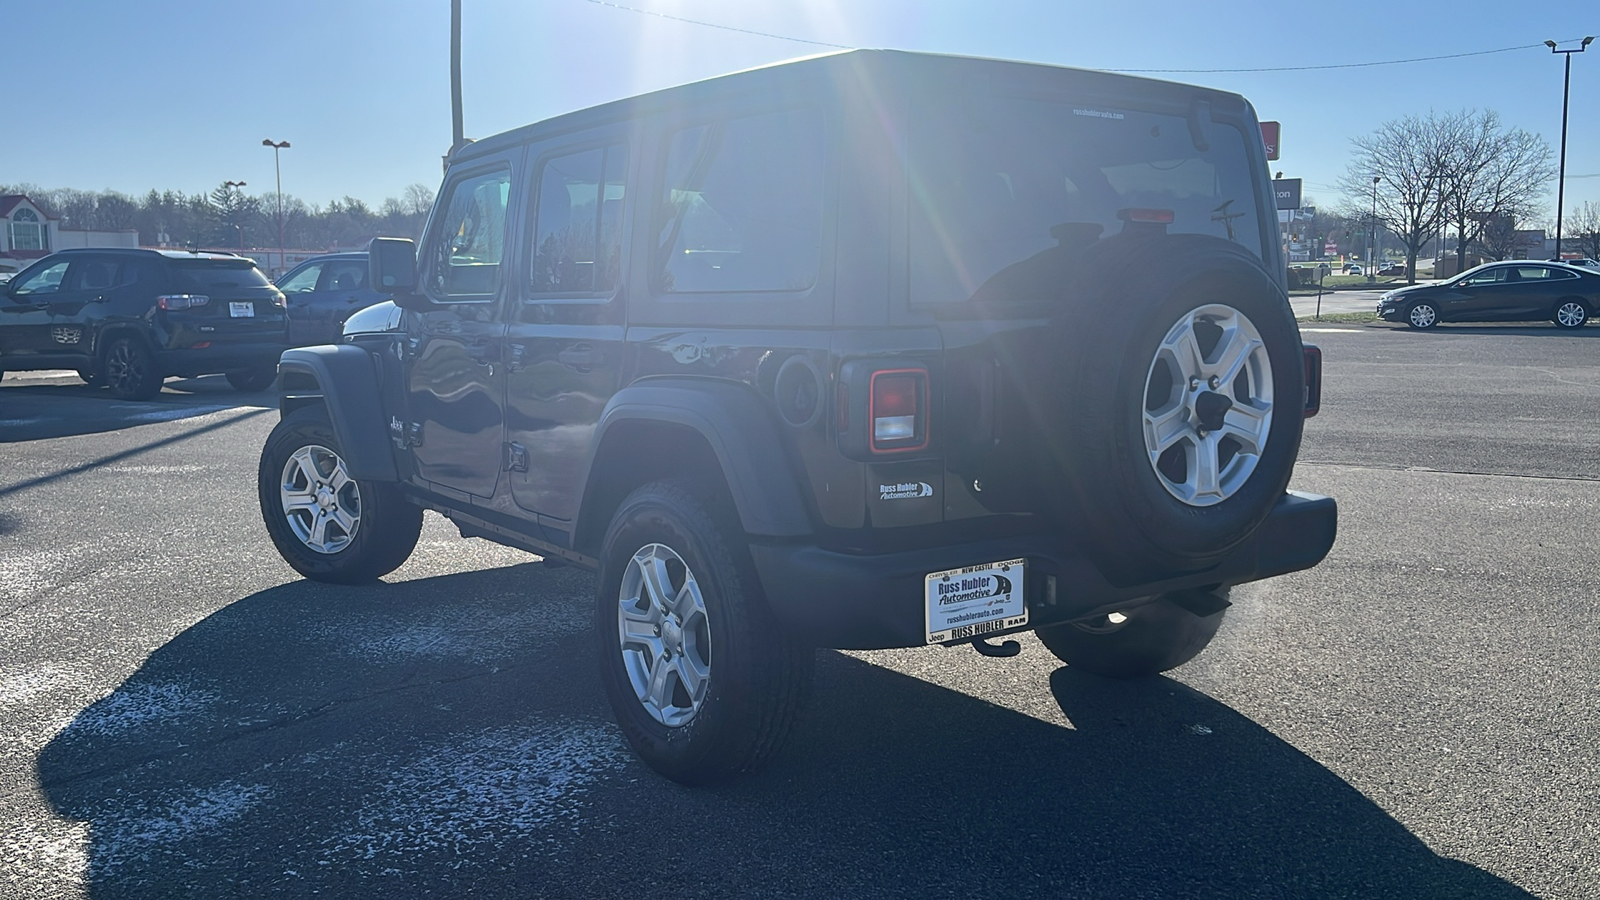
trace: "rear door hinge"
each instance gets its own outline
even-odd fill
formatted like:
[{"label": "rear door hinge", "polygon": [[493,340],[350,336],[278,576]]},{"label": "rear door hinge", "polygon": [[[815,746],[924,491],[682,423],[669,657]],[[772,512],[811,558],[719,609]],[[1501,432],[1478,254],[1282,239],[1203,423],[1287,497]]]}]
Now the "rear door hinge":
[{"label": "rear door hinge", "polygon": [[519,472],[527,472],[529,468],[529,462],[526,448],[518,442],[511,442],[504,445],[505,451],[505,467],[508,471]]}]

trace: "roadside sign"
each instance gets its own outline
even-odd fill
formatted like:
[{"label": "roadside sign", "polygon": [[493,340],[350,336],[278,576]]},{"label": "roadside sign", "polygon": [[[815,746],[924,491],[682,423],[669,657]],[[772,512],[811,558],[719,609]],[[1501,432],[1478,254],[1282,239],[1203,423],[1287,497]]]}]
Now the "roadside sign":
[{"label": "roadside sign", "polygon": [[1266,151],[1266,158],[1270,161],[1280,159],[1280,123],[1276,121],[1265,121],[1259,123]]},{"label": "roadside sign", "polygon": [[1280,210],[1294,210],[1300,208],[1302,193],[1302,180],[1298,178],[1290,179],[1275,179],[1271,182],[1274,188],[1276,199],[1276,207]]}]

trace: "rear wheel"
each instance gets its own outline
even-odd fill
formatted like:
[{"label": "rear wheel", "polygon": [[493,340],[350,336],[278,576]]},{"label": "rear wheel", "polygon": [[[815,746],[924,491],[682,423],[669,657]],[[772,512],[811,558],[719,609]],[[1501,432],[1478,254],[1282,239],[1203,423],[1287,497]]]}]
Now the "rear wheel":
[{"label": "rear wheel", "polygon": [[258,469],[258,494],[265,525],[280,555],[299,573],[314,580],[349,584],[371,582],[399,567],[409,556],[421,533],[422,509],[406,500],[394,484],[353,479],[325,410],[318,405],[297,410],[284,417],[267,438]]},{"label": "rear wheel", "polygon": [[620,727],[630,746],[646,764],[669,779],[690,784],[713,783],[759,767],[777,753],[809,694],[814,653],[783,633],[766,607],[745,548],[684,484],[658,481],[635,490],[617,510],[602,546],[596,622],[603,681]]},{"label": "rear wheel", "polygon": [[1128,611],[1037,629],[1038,640],[1057,658],[1072,667],[1108,677],[1135,678],[1167,671],[1191,660],[1207,646],[1220,628],[1228,603],[1228,587],[1208,591],[1192,590],[1165,595]]},{"label": "rear wheel", "polygon": [[225,376],[229,384],[238,391],[251,393],[265,390],[275,382],[277,377],[277,368],[275,364],[271,366],[228,372]]},{"label": "rear wheel", "polygon": [[127,400],[146,400],[155,397],[161,390],[164,379],[158,369],[153,355],[143,341],[133,337],[121,337],[113,340],[106,349],[101,369],[104,374],[105,382],[115,397]]},{"label": "rear wheel", "polygon": [[1588,319],[1588,310],[1582,302],[1570,299],[1560,303],[1554,313],[1553,320],[1558,327],[1569,329],[1576,329],[1584,326]]}]

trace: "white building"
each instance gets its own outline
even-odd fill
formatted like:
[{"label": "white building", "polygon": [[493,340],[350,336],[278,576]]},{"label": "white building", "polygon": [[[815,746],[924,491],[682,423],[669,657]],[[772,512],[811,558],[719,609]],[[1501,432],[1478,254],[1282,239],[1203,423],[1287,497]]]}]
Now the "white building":
[{"label": "white building", "polygon": [[137,230],[97,231],[63,229],[59,227],[59,217],[53,215],[25,195],[0,195],[0,272],[15,272],[56,250],[70,248],[138,248],[139,242]]}]

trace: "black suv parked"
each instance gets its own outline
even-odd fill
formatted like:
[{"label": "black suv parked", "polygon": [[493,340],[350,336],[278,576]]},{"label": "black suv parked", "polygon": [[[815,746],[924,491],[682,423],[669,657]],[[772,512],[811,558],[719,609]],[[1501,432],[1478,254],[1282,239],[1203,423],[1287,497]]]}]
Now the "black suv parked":
[{"label": "black suv parked", "polygon": [[292,346],[339,342],[345,319],[356,311],[388,299],[388,295],[372,290],[368,283],[368,256],[366,252],[351,252],[313,257],[277,280],[276,285],[286,295],[289,341]]},{"label": "black suv parked", "polygon": [[165,377],[224,373],[235,388],[246,391],[264,390],[276,377],[276,359],[287,346],[283,297],[249,259],[224,254],[124,249],[72,249],[45,256],[0,287],[0,371],[73,368],[90,384],[103,383],[119,398],[145,400],[158,394]]},{"label": "black suv parked", "polygon": [[1045,66],[862,50],[756,70],[601,106],[480,141],[455,153],[421,244],[380,238],[371,245],[371,281],[396,298],[351,316],[341,345],[291,350],[282,356],[282,418],[263,450],[258,482],[265,524],[284,559],[311,579],[368,582],[400,566],[416,543],[424,507],[478,536],[599,572],[595,626],[606,687],[627,741],[656,770],[686,783],[714,780],[759,764],[778,748],[808,690],[813,649],[970,644],[988,656],[1018,651],[993,637],[1032,629],[1051,652],[1075,667],[1122,678],[1158,672],[1193,658],[1218,631],[1231,586],[1316,565],[1335,539],[1335,502],[1285,490],[1321,377],[1314,348],[1303,348],[1285,293],[1270,184],[1255,114],[1242,97],[1181,85]]}]

